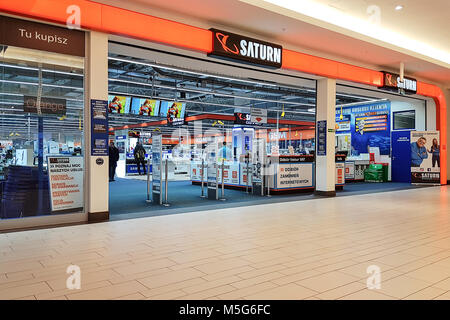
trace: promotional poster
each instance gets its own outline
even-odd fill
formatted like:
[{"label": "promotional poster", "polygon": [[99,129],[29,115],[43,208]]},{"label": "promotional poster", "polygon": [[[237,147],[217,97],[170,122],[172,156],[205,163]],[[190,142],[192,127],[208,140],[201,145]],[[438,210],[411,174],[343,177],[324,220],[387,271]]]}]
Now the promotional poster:
[{"label": "promotional poster", "polygon": [[[341,133],[351,133],[352,155],[358,155],[362,153],[368,153],[368,147],[379,147],[381,155],[390,155],[390,110],[391,106],[390,101],[376,102],[378,103],[364,104],[355,106],[341,107],[336,108],[336,122],[339,127],[337,131]],[[342,111],[342,120],[341,117],[341,109]]]},{"label": "promotional poster", "polygon": [[152,139],[152,195],[153,203],[157,203],[162,204],[162,197],[161,188],[162,172],[161,174],[162,166],[162,135],[154,135]]},{"label": "promotional poster", "polygon": [[277,167],[276,181],[275,185],[277,189],[301,188],[312,187],[313,185],[313,163],[280,163]]},{"label": "promotional poster", "polygon": [[[92,99],[91,102],[91,156],[107,156],[109,151],[108,146],[108,131],[109,127],[108,125],[107,100],[98,100]],[[58,151],[59,153],[59,146]]]},{"label": "promotional poster", "polygon": [[50,195],[51,209],[53,212],[71,210],[75,211],[83,209],[83,157],[48,157],[48,169],[50,189]]},{"label": "promotional poster", "polygon": [[440,146],[439,131],[411,131],[411,182],[414,184],[433,184],[440,185]]}]

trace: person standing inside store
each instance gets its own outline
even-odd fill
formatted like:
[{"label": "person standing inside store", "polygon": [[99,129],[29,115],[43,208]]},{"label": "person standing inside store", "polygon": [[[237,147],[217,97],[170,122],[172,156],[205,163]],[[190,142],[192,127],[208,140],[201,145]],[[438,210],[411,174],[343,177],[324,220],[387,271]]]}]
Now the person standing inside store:
[{"label": "person standing inside store", "polygon": [[146,174],[145,161],[145,150],[141,143],[139,142],[137,142],[133,152],[136,164],[137,164],[138,174],[141,175],[140,165],[142,164],[144,175]]},{"label": "person standing inside store", "polygon": [[438,168],[439,166],[440,168],[440,146],[438,145],[438,141],[435,137],[432,142],[432,144],[431,148],[428,152],[432,154],[432,167],[434,168],[437,163]]},{"label": "person standing inside store", "polygon": [[423,160],[428,158],[428,154],[427,150],[425,146],[426,142],[426,140],[424,137],[420,137],[416,142],[411,143],[411,167],[418,167],[422,164]]},{"label": "person standing inside store", "polygon": [[109,181],[115,181],[114,176],[115,176],[115,172],[117,167],[117,163],[119,159],[119,151],[117,147],[115,145],[113,141],[110,142],[109,151]]}]

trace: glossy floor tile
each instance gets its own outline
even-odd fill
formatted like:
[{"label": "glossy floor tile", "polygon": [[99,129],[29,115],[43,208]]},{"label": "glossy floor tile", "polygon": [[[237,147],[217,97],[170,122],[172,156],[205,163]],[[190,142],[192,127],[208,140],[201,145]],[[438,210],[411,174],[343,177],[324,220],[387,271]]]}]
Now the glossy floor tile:
[{"label": "glossy floor tile", "polygon": [[[65,300],[88,299],[283,299],[450,299],[450,195],[448,187],[431,187],[400,191],[342,197],[314,199],[294,202],[268,204],[110,222],[22,232],[0,234],[0,299],[61,299]],[[67,267],[79,266],[81,287],[77,290],[77,273],[69,274]]]}]

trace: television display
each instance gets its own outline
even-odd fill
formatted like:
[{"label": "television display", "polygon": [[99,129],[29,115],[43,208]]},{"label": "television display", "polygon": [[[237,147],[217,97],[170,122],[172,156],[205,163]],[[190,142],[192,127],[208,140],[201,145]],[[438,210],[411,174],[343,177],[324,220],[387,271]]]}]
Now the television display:
[{"label": "television display", "polygon": [[159,116],[160,101],[143,98],[141,98],[133,97],[132,99],[130,113],[133,114],[145,116]]},{"label": "television display", "polygon": [[130,97],[122,96],[109,95],[108,98],[108,107],[109,113],[121,113],[119,114],[129,113],[130,109],[130,105],[131,99]]},{"label": "television display", "polygon": [[161,101],[160,110],[160,115],[161,117],[172,118],[184,118],[185,114],[185,108],[186,104],[181,102],[167,101]]}]

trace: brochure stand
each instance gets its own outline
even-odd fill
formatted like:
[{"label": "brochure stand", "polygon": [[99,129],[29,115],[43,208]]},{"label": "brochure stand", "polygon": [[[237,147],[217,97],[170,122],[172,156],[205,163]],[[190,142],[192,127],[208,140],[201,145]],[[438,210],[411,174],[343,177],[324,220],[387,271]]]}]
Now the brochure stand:
[{"label": "brochure stand", "polygon": [[151,203],[152,201],[152,199],[150,199],[150,193],[151,189],[150,184],[150,161],[148,158],[147,165],[147,197],[146,201],[147,203]]},{"label": "brochure stand", "polygon": [[206,197],[204,193],[204,172],[205,168],[204,159],[202,159],[201,172],[201,196],[199,197],[203,198],[207,198]]},{"label": "brochure stand", "polygon": [[163,205],[163,206],[167,207],[171,205],[168,202],[168,160],[166,157],[165,162],[165,199]]},{"label": "brochure stand", "polygon": [[224,190],[224,159],[222,159],[221,172],[221,198],[219,200],[223,201],[227,200],[225,199]]}]

